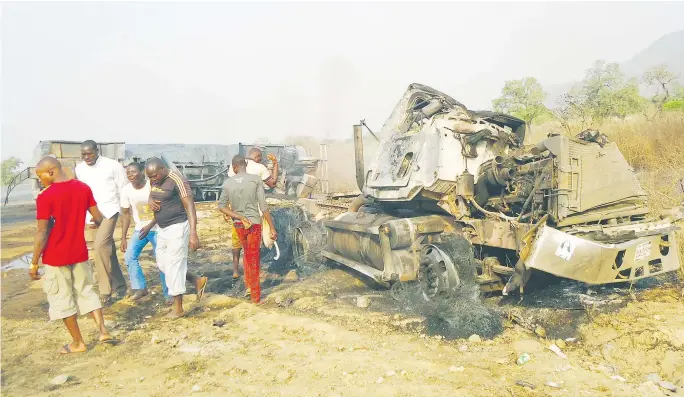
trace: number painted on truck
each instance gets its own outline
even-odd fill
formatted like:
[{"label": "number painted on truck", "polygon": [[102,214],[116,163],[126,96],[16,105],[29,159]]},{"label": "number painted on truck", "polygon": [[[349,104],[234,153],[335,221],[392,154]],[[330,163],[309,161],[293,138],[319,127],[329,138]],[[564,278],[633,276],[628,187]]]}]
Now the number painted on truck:
[{"label": "number painted on truck", "polygon": [[651,255],[651,249],[652,243],[650,242],[645,242],[647,243],[642,243],[638,245],[637,246],[635,252],[634,260],[635,262],[643,260],[649,258]]}]

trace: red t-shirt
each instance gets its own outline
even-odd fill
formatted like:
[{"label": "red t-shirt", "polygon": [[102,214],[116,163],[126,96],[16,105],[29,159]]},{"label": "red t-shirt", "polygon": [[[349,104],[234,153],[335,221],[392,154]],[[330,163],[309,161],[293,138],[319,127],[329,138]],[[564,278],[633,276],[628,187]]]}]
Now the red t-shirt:
[{"label": "red t-shirt", "polygon": [[89,208],[97,205],[90,188],[83,182],[76,180],[70,180],[64,182],[54,183],[40,193],[37,198],[37,220],[49,220],[54,217],[54,225],[51,230],[43,254],[43,263],[52,266],[63,266],[76,264],[88,260],[88,252],[84,233],[85,217]]}]

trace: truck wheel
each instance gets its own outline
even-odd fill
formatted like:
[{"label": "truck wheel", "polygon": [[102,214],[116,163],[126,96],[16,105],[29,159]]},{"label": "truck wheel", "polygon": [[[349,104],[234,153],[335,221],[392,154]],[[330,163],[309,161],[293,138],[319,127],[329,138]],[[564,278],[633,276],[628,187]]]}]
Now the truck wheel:
[{"label": "truck wheel", "polygon": [[420,286],[424,299],[430,301],[449,298],[453,291],[463,284],[471,284],[475,282],[476,274],[475,262],[472,247],[468,241],[461,237],[448,235],[442,237],[442,242],[425,246],[420,257],[419,280]]}]

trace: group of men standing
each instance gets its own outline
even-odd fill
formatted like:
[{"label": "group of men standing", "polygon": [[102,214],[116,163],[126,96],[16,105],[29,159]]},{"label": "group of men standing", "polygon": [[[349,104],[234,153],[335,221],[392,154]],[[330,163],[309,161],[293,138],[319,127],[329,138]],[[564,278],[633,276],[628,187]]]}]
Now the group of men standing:
[{"label": "group of men standing", "polygon": [[[154,249],[164,295],[172,307],[169,318],[183,317],[183,296],[186,292],[185,281],[193,283],[200,300],[208,280],[187,270],[188,249],[196,250],[200,244],[197,232],[197,218],[192,191],[187,180],[178,172],[170,170],[163,160],[155,157],[148,159],[145,164],[131,163],[125,168],[115,160],[100,156],[97,143],[89,140],[81,145],[82,162],[75,167],[73,180],[64,172],[59,161],[52,157],[43,158],[36,166],[36,173],[44,188],[37,198],[37,227],[32,265],[29,270],[30,277],[36,280],[42,277],[38,274],[40,257],[45,265],[43,289],[48,298],[50,319],[63,320],[74,341],[59,348],[62,354],[86,351],[86,347],[77,323],[77,315],[91,313],[100,331],[99,343],[118,343],[105,328],[101,307],[127,295],[127,286],[117,256],[114,234],[118,218],[122,215],[121,249],[125,254],[132,291],[130,298],[135,301],[149,294],[138,257],[148,242]],[[233,252],[234,278],[239,278],[238,265],[241,247],[245,250],[245,282],[253,302],[260,303],[259,270],[262,215],[270,225],[271,238],[276,239],[275,228],[265,200],[264,186],[273,187],[277,178],[277,161],[269,156],[275,165],[273,175],[260,163],[261,151],[252,149],[249,160],[235,155],[219,203],[219,210],[233,221]],[[88,253],[83,230],[84,223],[92,235],[95,266],[100,297],[95,293],[92,269],[88,263]],[[129,241],[127,236],[132,217],[134,230]]]}]

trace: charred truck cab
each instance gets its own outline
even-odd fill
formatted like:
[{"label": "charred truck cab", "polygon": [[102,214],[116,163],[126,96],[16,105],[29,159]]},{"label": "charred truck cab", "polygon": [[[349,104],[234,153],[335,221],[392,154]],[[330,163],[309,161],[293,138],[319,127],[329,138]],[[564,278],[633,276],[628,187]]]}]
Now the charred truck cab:
[{"label": "charred truck cab", "polygon": [[[676,270],[680,265],[675,239],[675,218],[648,218],[647,194],[615,144],[596,132],[589,131],[572,138],[556,134],[534,146],[524,146],[526,126],[524,121],[504,114],[472,111],[451,97],[424,85],[411,84],[382,128],[379,148],[368,168],[364,167],[360,125],[354,126],[357,181],[362,194],[347,213],[325,223],[328,241],[323,256],[388,286],[397,286],[407,282],[419,282],[426,299],[447,295],[465,279],[479,282],[483,290],[507,293],[518,290],[522,293],[532,271],[536,270],[591,284],[601,284],[632,281]],[[304,241],[299,229],[294,241]]]}]

